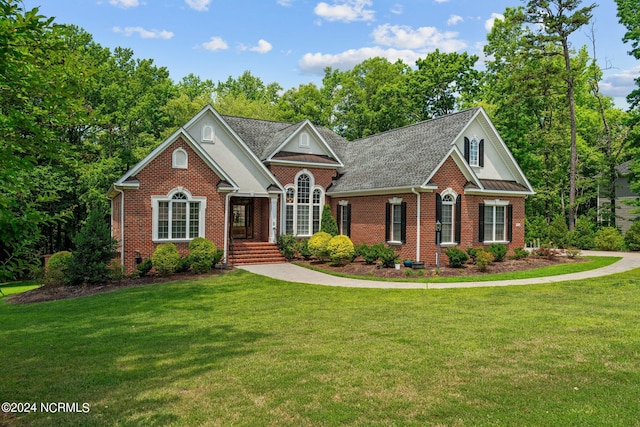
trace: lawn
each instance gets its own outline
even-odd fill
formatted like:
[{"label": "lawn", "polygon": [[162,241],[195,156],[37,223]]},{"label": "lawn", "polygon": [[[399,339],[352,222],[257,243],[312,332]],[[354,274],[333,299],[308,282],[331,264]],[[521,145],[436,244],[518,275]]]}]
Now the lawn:
[{"label": "lawn", "polygon": [[76,402],[89,404],[89,413],[32,413],[0,418],[0,424],[46,426],[285,425],[534,426],[637,425],[640,411],[640,269],[592,281],[518,287],[424,290],[347,289],[288,283],[237,271],[219,277],[134,288],[78,299],[19,306],[0,301],[0,359],[2,363],[0,402]]},{"label": "lawn", "polygon": [[13,294],[18,293],[24,292],[41,286],[34,281],[28,281],[26,282],[18,282],[0,283],[0,289],[3,293],[0,293],[0,298]]}]

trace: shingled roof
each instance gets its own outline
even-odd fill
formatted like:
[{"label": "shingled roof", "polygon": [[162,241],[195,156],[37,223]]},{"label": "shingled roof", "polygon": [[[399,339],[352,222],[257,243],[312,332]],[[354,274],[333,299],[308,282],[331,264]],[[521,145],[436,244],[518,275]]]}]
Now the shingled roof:
[{"label": "shingled roof", "polygon": [[404,188],[422,185],[449,152],[453,142],[480,108],[475,108],[381,133],[348,143],[342,158],[345,167],[341,170],[341,177],[329,188],[328,193],[336,193],[393,188]]}]

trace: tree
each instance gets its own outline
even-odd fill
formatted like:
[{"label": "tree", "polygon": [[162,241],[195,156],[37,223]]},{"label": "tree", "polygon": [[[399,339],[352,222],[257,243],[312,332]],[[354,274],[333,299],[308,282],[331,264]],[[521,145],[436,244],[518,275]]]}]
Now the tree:
[{"label": "tree", "polygon": [[534,45],[541,43],[543,48],[538,53],[542,56],[550,53],[545,47],[547,43],[559,44],[562,49],[562,56],[564,60],[564,75],[569,112],[571,139],[570,159],[569,222],[569,231],[573,230],[575,225],[577,166],[577,130],[575,106],[574,80],[575,76],[571,66],[571,53],[569,45],[569,36],[591,20],[591,10],[596,6],[595,4],[579,9],[581,0],[529,0],[526,9],[526,21],[539,27],[538,33],[531,40]]},{"label": "tree", "polygon": [[[618,10],[617,15],[621,24],[625,26],[627,30],[623,38],[624,43],[630,42],[632,48],[629,52],[629,54],[640,60],[640,3],[636,0],[616,0]],[[638,89],[634,90],[627,98],[632,108],[636,108],[640,106],[640,77],[635,79]]]},{"label": "tree", "polygon": [[331,236],[335,236],[339,234],[338,226],[336,221],[332,214],[331,209],[329,205],[324,205],[322,213],[321,225],[320,226],[320,231],[325,232],[331,235]]}]

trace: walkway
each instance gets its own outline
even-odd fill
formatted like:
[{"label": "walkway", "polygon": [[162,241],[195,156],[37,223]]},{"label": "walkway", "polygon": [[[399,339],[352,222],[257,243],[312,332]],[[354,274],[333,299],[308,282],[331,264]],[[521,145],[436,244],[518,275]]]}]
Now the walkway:
[{"label": "walkway", "polygon": [[361,288],[412,289],[433,289],[501,286],[524,285],[541,284],[573,280],[588,279],[628,271],[640,267],[640,253],[582,251],[583,256],[622,256],[621,260],[611,265],[599,269],[576,273],[554,276],[526,279],[477,282],[437,283],[394,282],[363,280],[338,277],[307,269],[290,263],[251,265],[246,265],[239,268],[258,274],[285,281],[330,286]]}]

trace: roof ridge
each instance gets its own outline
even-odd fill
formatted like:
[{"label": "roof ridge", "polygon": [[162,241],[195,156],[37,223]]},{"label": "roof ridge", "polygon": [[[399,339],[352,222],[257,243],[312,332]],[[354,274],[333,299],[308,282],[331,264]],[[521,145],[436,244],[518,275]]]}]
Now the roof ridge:
[{"label": "roof ridge", "polygon": [[227,118],[231,118],[256,121],[269,123],[280,124],[295,125],[304,121],[304,120],[297,122],[281,121],[269,119],[263,119],[255,118],[240,116],[225,114],[221,114],[221,116]]}]

